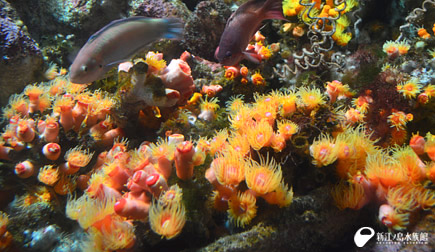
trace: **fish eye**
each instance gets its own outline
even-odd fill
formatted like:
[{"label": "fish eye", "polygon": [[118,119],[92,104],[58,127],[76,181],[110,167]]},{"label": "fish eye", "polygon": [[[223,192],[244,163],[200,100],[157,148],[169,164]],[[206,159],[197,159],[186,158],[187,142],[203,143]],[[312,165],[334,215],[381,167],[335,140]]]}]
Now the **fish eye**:
[{"label": "fish eye", "polygon": [[226,57],[231,57],[232,53],[229,51],[228,50],[225,54]]},{"label": "fish eye", "polygon": [[103,64],[102,66],[100,63],[99,68],[103,68]]},{"label": "fish eye", "polygon": [[88,69],[87,66],[82,66],[82,70],[85,72],[87,72]]}]

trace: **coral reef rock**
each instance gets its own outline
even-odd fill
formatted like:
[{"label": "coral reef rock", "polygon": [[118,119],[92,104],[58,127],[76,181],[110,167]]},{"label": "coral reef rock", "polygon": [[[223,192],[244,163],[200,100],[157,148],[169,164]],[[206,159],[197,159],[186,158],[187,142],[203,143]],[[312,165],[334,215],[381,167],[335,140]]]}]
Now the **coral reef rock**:
[{"label": "coral reef rock", "polygon": [[35,41],[28,36],[24,34],[20,27],[15,24],[10,18],[0,18],[0,53],[1,57],[0,62],[0,76],[3,76],[0,80],[0,87],[2,91],[0,94],[0,106],[4,106],[8,100],[9,96],[14,93],[21,92],[22,90],[27,84],[36,81],[35,73],[41,70],[42,62],[42,54]]},{"label": "coral reef rock", "polygon": [[185,28],[185,36],[186,44],[190,52],[193,54],[209,60],[215,61],[214,57],[214,53],[219,43],[220,37],[224,30],[227,20],[231,14],[231,9],[221,0],[216,1],[203,1],[198,4],[193,14],[186,23]]}]

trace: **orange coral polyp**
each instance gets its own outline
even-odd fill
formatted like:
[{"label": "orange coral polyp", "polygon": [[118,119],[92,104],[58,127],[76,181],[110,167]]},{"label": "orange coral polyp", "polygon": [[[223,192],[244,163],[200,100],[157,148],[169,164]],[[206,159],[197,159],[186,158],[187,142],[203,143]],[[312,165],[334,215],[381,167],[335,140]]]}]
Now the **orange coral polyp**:
[{"label": "orange coral polyp", "polygon": [[256,203],[256,198],[248,192],[246,191],[243,193],[239,193],[231,198],[228,202],[229,207],[228,212],[230,220],[236,224],[236,226],[245,227],[256,215],[257,210]]},{"label": "orange coral polyp", "polygon": [[251,159],[247,160],[245,170],[245,178],[247,186],[257,194],[262,195],[271,192],[275,190],[280,186],[282,179],[282,173],[281,168],[272,158],[269,162],[269,158],[268,155],[265,161],[261,156],[260,159],[260,163],[257,162]]},{"label": "orange coral polyp", "polygon": [[166,207],[154,202],[150,208],[149,214],[149,218],[151,229],[156,233],[169,240],[175,237],[180,234],[183,228],[186,221],[185,212],[185,208],[181,203],[175,204],[171,204]]},{"label": "orange coral polyp", "polygon": [[312,163],[317,166],[319,167],[323,166],[326,166],[332,163],[337,159],[338,155],[338,149],[332,140],[328,135],[324,135],[322,134],[318,139],[313,142],[313,144],[309,147],[310,153],[313,158]]},{"label": "orange coral polyp", "polygon": [[273,129],[270,125],[267,120],[261,120],[259,123],[251,125],[247,130],[247,135],[248,141],[251,146],[254,150],[259,150],[263,147],[267,147],[271,144],[271,140],[273,133]]},{"label": "orange coral polyp", "polygon": [[279,133],[283,135],[283,137],[287,140],[293,135],[298,132],[299,128],[299,126],[293,122],[289,120],[281,120],[279,121],[278,122],[278,127],[277,125],[278,131]]},{"label": "orange coral polyp", "polygon": [[43,167],[42,167],[39,172],[38,175],[38,179],[40,182],[45,184],[49,186],[53,186],[59,179],[59,170],[51,165],[47,165]]},{"label": "orange coral polyp", "polygon": [[254,85],[265,86],[266,84],[266,82],[262,75],[258,72],[254,73],[251,77],[251,80]]},{"label": "orange coral polyp", "polygon": [[76,147],[67,151],[65,155],[65,160],[67,161],[70,166],[77,167],[83,167],[89,164],[90,160],[91,160],[94,153],[90,153],[88,149],[84,150],[81,146],[76,146]]},{"label": "orange coral polyp", "polygon": [[398,184],[406,182],[408,179],[407,173],[404,167],[402,167],[398,161],[393,159],[382,151],[373,155],[369,155],[366,160],[366,164],[365,173],[369,180],[376,184],[381,184],[384,188],[393,187]]},{"label": "orange coral polyp", "polygon": [[321,105],[325,104],[325,100],[324,96],[319,89],[315,88],[312,89],[303,87],[299,89],[298,94],[299,98],[298,103],[299,106],[309,111],[310,111],[316,108]]},{"label": "orange coral polyp", "polygon": [[212,162],[211,166],[214,170],[215,175],[218,181],[221,185],[228,186],[236,187],[240,182],[244,180],[245,176],[245,163],[242,157],[237,154],[238,153],[232,152],[227,152],[217,156],[217,162]]}]

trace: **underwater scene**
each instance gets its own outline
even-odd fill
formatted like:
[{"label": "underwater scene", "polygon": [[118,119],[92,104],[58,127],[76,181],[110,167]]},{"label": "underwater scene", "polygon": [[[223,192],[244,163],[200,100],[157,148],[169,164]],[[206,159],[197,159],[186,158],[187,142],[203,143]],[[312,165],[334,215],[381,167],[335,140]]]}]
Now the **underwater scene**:
[{"label": "underwater scene", "polygon": [[37,0],[0,0],[0,251],[20,252],[143,251],[238,251],[435,251],[435,0]]}]

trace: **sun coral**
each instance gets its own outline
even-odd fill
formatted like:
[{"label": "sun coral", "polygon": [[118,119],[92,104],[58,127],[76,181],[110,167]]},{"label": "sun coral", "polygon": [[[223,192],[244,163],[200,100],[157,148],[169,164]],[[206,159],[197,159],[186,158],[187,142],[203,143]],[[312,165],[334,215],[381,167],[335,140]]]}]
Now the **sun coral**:
[{"label": "sun coral", "polygon": [[376,154],[367,156],[365,174],[370,181],[376,185],[379,184],[386,188],[395,186],[398,184],[406,182],[408,178],[406,169],[400,165],[400,163],[383,152],[378,151]]},{"label": "sun coral", "polygon": [[65,132],[69,130],[73,127],[74,123],[73,115],[72,114],[72,110],[74,105],[74,101],[71,97],[64,95],[59,97],[52,103],[53,112],[60,114],[60,119],[59,121],[63,128]]},{"label": "sun coral", "polygon": [[400,111],[393,111],[392,114],[387,117],[387,121],[390,125],[390,127],[398,129],[405,129],[407,122],[412,120],[412,114],[405,114],[404,112]]},{"label": "sun coral", "polygon": [[42,152],[47,159],[52,160],[57,160],[60,156],[61,152],[61,148],[59,144],[55,143],[49,143],[45,145],[44,145],[42,149]]},{"label": "sun coral", "polygon": [[435,135],[432,135],[429,131],[426,135],[426,142],[424,146],[424,150],[433,162],[434,160],[435,162]]},{"label": "sun coral", "polygon": [[418,28],[417,31],[418,36],[423,39],[429,39],[431,36],[427,31],[425,28]]},{"label": "sun coral", "polygon": [[387,226],[389,230],[404,230],[409,223],[409,213],[400,213],[392,207],[390,205],[384,204],[380,206],[378,219],[386,226]]},{"label": "sun coral", "polygon": [[392,148],[392,157],[397,160],[400,164],[400,166],[406,169],[409,180],[413,183],[418,183],[425,178],[425,166],[424,164],[410,146],[400,147],[396,146]]},{"label": "sun coral", "polygon": [[218,106],[219,99],[215,97],[207,101],[207,98],[203,100],[201,99],[200,107],[201,111],[197,118],[199,118],[206,121],[212,121],[217,118],[216,112],[218,108],[219,110],[219,104]]},{"label": "sun coral", "polygon": [[195,150],[193,144],[189,141],[185,141],[179,144],[178,144],[176,148],[174,157],[177,177],[183,180],[187,180],[193,177],[193,170],[194,166],[193,161],[193,157],[195,153]]},{"label": "sun coral", "polygon": [[90,153],[88,149],[82,149],[82,147],[81,146],[77,146],[67,151],[65,155],[65,159],[67,162],[63,165],[61,167],[62,171],[66,173],[67,174],[72,174],[76,173],[79,169],[88,165],[94,153]]},{"label": "sun coral", "polygon": [[360,209],[367,203],[368,203],[365,197],[364,190],[363,186],[358,183],[349,183],[342,180],[342,181],[332,189],[331,194],[335,202],[337,207],[341,210],[348,208],[356,210]]},{"label": "sun coral", "polygon": [[30,113],[34,113],[37,111],[39,111],[39,101],[40,97],[45,91],[43,87],[36,84],[32,84],[34,85],[28,85],[24,90],[24,94],[28,96],[30,102],[29,111]]},{"label": "sun coral", "polygon": [[16,173],[18,177],[23,178],[28,178],[34,174],[35,170],[34,165],[31,161],[27,160],[17,164],[15,167],[15,175]]},{"label": "sun coral", "polygon": [[167,61],[163,60],[163,54],[161,53],[149,51],[146,55],[145,58],[146,58],[145,62],[146,62],[149,68],[148,71],[150,73],[158,73],[166,67],[166,62]]},{"label": "sun coral", "polygon": [[238,153],[238,155],[242,157],[249,153],[250,149],[250,146],[248,141],[247,138],[242,135],[238,133],[234,133],[228,140],[229,144],[234,151]]},{"label": "sun coral", "polygon": [[181,203],[175,204],[171,204],[167,206],[162,206],[156,202],[151,205],[149,215],[149,220],[151,228],[154,232],[169,240],[175,237],[180,234],[186,222],[185,211],[184,205]]},{"label": "sun coral", "polygon": [[402,94],[404,97],[408,99],[415,98],[420,91],[421,91],[422,85],[418,83],[420,81],[416,78],[413,78],[403,83],[398,84],[397,87],[398,92]]},{"label": "sun coral", "polygon": [[420,136],[418,132],[416,133],[418,134],[413,134],[410,140],[409,145],[414,151],[417,155],[421,155],[424,154],[425,151],[424,150],[425,141],[424,137]]},{"label": "sun coral", "polygon": [[293,199],[293,190],[292,188],[288,189],[288,185],[281,183],[279,187],[274,191],[261,196],[270,204],[274,204],[279,206],[280,207],[284,207],[288,206],[292,203]]},{"label": "sun coral", "polygon": [[87,229],[95,223],[102,220],[107,216],[114,213],[115,198],[109,197],[102,200],[90,198],[86,193],[80,197],[76,199],[69,197],[66,205],[65,212],[67,217],[73,220],[76,220],[83,229]]},{"label": "sun coral", "polygon": [[279,120],[281,121],[278,121],[277,129],[278,127],[278,132],[283,135],[283,137],[287,140],[291,138],[291,136],[298,132],[299,128],[299,126],[295,123],[289,120]]},{"label": "sun coral", "polygon": [[282,175],[281,166],[279,165],[271,158],[269,162],[269,156],[266,157],[266,159],[260,156],[260,163],[256,162],[255,160],[249,159],[246,161],[245,174],[245,178],[247,186],[258,195],[263,195],[267,193],[271,192],[275,190],[280,186],[282,179]]},{"label": "sun coral", "polygon": [[337,159],[338,155],[338,149],[337,149],[335,144],[329,135],[322,134],[312,144],[309,149],[310,150],[310,154],[313,158],[312,163],[315,165],[319,167],[324,166],[326,166],[332,163]]},{"label": "sun coral", "polygon": [[319,106],[325,104],[325,100],[324,96],[319,89],[315,88],[307,88],[303,87],[298,90],[297,94],[299,98],[297,102],[298,106],[308,111],[311,111],[315,109]]},{"label": "sun coral", "polygon": [[59,179],[59,170],[51,165],[47,165],[43,167],[42,167],[39,172],[38,175],[38,179],[40,182],[45,184],[49,186],[53,186]]},{"label": "sun coral", "polygon": [[257,72],[255,73],[251,76],[251,80],[254,85],[261,86],[265,86],[266,84],[266,82],[264,78],[260,73],[261,72]]},{"label": "sun coral", "polygon": [[217,156],[212,163],[210,167],[214,169],[215,176],[220,184],[225,186],[236,187],[240,182],[244,180],[245,176],[245,162],[241,155],[240,157],[237,152],[233,151],[228,151],[217,155]]},{"label": "sun coral", "polygon": [[174,184],[162,193],[158,199],[158,204],[162,205],[163,206],[167,206],[173,204],[181,204],[181,200],[183,195],[181,188],[176,184]]},{"label": "sun coral", "polygon": [[256,202],[256,198],[248,192],[241,193],[240,192],[229,199],[228,203],[229,209],[227,210],[229,215],[230,220],[238,226],[245,227],[256,215],[257,211]]},{"label": "sun coral", "polygon": [[272,128],[267,120],[261,120],[261,121],[251,125],[247,129],[247,135],[248,141],[251,147],[255,150],[259,150],[264,147],[270,146],[273,133],[273,128]]},{"label": "sun coral", "polygon": [[415,194],[414,187],[410,186],[403,186],[399,185],[391,188],[388,191],[386,198],[388,205],[392,206],[395,209],[401,212],[405,211],[410,212],[414,210],[418,207],[417,202],[417,198]]},{"label": "sun coral", "polygon": [[18,124],[16,130],[16,136],[18,140],[28,143],[33,141],[35,138],[36,133],[35,132],[34,126],[35,122],[34,123],[33,119],[20,119],[18,122]]},{"label": "sun coral", "polygon": [[330,103],[334,103],[337,99],[342,99],[346,97],[350,97],[351,95],[350,89],[348,85],[344,85],[339,81],[335,80],[331,82],[326,82],[326,92],[328,96],[330,99]]},{"label": "sun coral", "polygon": [[233,80],[237,77],[239,73],[239,69],[237,67],[233,66],[227,66],[225,71],[224,76],[227,80]]}]

